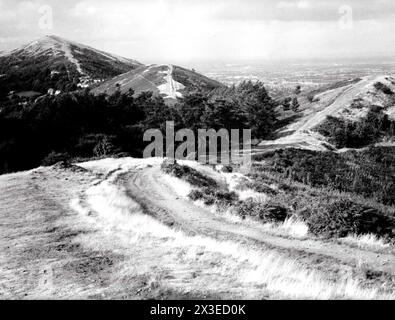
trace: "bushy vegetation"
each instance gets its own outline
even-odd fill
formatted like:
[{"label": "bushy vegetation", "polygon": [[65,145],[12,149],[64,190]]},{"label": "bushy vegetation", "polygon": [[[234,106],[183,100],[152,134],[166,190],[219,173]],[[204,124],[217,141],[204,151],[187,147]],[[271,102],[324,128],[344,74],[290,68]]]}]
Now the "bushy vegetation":
[{"label": "bushy vegetation", "polygon": [[304,217],[309,227],[310,232],[316,235],[331,237],[345,237],[353,234],[357,235],[370,234],[374,234],[381,237],[387,237],[392,238],[394,235],[392,230],[395,226],[394,220],[386,216],[381,212],[376,209],[359,204],[347,199],[339,199],[341,200],[332,201],[328,203],[322,203],[320,207],[312,210],[305,210]]},{"label": "bushy vegetation", "polygon": [[203,174],[196,170],[188,166],[180,165],[175,161],[168,160],[163,162],[161,168],[163,172],[183,180],[198,188],[191,191],[188,196],[192,201],[196,201],[200,200],[204,202],[204,204],[209,206],[214,205],[221,207],[228,207],[235,204],[238,200],[238,197],[236,193],[228,191],[218,184],[216,180]]},{"label": "bushy vegetation", "polygon": [[329,142],[333,144],[338,148],[359,148],[367,146],[379,141],[384,137],[395,137],[395,121],[389,119],[388,115],[384,114],[380,108],[371,108],[365,118],[357,122],[353,122],[330,116],[322,123],[316,129],[319,133],[328,138]]},{"label": "bushy vegetation", "polygon": [[38,57],[33,59],[24,57],[6,56],[8,57],[0,57],[0,74],[5,74],[0,79],[0,101],[5,99],[10,91],[36,91],[42,93],[46,93],[51,88],[63,91],[71,91],[76,90],[80,75],[75,68],[75,66],[69,62],[60,58],[55,58],[49,65],[47,56]]},{"label": "bushy vegetation", "polygon": [[380,82],[376,82],[374,85],[375,89],[382,92],[387,95],[391,95],[395,93],[386,85]]},{"label": "bushy vegetation", "polygon": [[238,201],[238,197],[236,193],[225,190],[218,188],[210,187],[206,187],[199,190],[192,190],[188,196],[192,201],[196,201],[200,200],[204,202],[204,204],[209,206],[214,205],[221,208],[227,208],[234,205]]},{"label": "bushy vegetation", "polygon": [[112,59],[104,59],[103,56],[96,52],[86,48],[77,47],[71,44],[71,48],[73,52],[73,56],[78,60],[84,72],[94,79],[105,79],[112,78],[116,76],[130,71],[136,68],[130,64],[126,64]]},{"label": "bushy vegetation", "polygon": [[[64,92],[70,92],[76,90],[79,83],[81,75],[74,64],[70,62],[67,58],[61,55],[54,56],[44,53],[40,55],[28,55],[21,51],[8,56],[0,57],[0,75],[5,75],[0,78],[0,101],[4,99],[10,91],[36,91],[45,94],[50,88]],[[129,71],[136,67],[132,65],[105,58],[98,53],[89,49],[81,48],[71,45],[71,49],[75,58],[79,61],[84,73],[94,79],[108,79]]]},{"label": "bushy vegetation", "polygon": [[70,155],[66,153],[61,153],[51,152],[48,156],[43,159],[41,164],[44,166],[51,166],[61,162],[66,162],[70,161]]},{"label": "bushy vegetation", "polygon": [[[325,152],[318,152],[306,150],[288,149],[277,151],[270,155],[265,156],[265,164],[258,165],[258,172],[264,170],[280,175],[284,179],[292,181],[300,182],[312,187],[322,187],[327,188],[341,192],[350,192],[367,198],[371,198],[380,203],[391,205],[395,205],[395,147],[372,147],[363,151],[351,151],[343,153]],[[259,173],[257,178],[256,176],[252,177],[259,182]]]},{"label": "bushy vegetation", "polygon": [[210,206],[214,205],[222,210],[231,209],[233,213],[238,215],[243,218],[250,217],[262,221],[263,223],[284,222],[288,215],[288,210],[283,206],[272,201],[264,203],[259,201],[252,200],[240,201],[239,197],[236,192],[230,191],[225,187],[220,185],[213,179],[188,166],[179,165],[176,161],[164,161],[161,167],[163,172],[174,176],[188,182],[193,186],[198,188],[191,191],[188,196],[192,201],[202,201],[205,205]]},{"label": "bushy vegetation", "polygon": [[162,164],[161,168],[164,173],[172,175],[175,177],[182,179],[186,181],[192,185],[198,187],[208,187],[217,188],[218,186],[217,182],[213,179],[202,174],[198,171],[188,166],[183,165],[179,165],[176,161],[166,161]]},{"label": "bushy vegetation", "polygon": [[174,106],[167,106],[162,97],[157,97],[149,92],[144,92],[135,98],[133,91],[123,94],[117,92],[109,96],[104,94],[98,95],[90,94],[88,90],[61,94],[57,96],[45,95],[35,100],[23,101],[17,98],[3,100],[0,109],[0,174],[33,168],[41,164],[50,153],[67,153],[72,158],[83,158],[109,156],[121,153],[140,158],[147,143],[143,142],[143,134],[147,129],[158,128],[164,132],[166,121],[174,121],[177,129],[182,128],[201,129],[217,129],[221,128],[236,129],[252,128],[255,137],[260,138],[272,131],[275,119],[273,102],[261,83],[246,82],[238,86],[213,92],[195,92],[187,95]]},{"label": "bushy vegetation", "polygon": [[352,151],[339,154],[331,152],[319,152],[291,149],[275,151],[258,159],[263,161],[255,163],[252,171],[249,175],[250,179],[248,186],[256,191],[264,193],[270,197],[270,201],[277,203],[288,210],[288,216],[293,216],[306,222],[312,234],[327,237],[343,237],[354,234],[358,235],[371,234],[381,237],[394,239],[395,225],[395,149],[388,147],[372,148],[362,151]]},{"label": "bushy vegetation", "polygon": [[203,76],[203,75],[199,74],[194,70],[188,70],[178,66],[174,66],[172,75],[175,81],[181,83],[185,86],[185,90],[191,92],[195,91],[204,92],[209,92],[221,86],[220,83],[212,79]]},{"label": "bushy vegetation", "polygon": [[256,82],[246,81],[237,86],[233,86],[229,88],[219,88],[208,93],[197,92],[189,94],[185,98],[181,100],[180,109],[181,120],[185,128],[192,128],[195,132],[198,128],[227,129],[251,129],[253,137],[258,138],[263,138],[270,134],[274,129],[276,118],[275,112],[276,104],[269,96],[262,82]]},{"label": "bushy vegetation", "polygon": [[143,111],[141,105],[144,103],[149,106],[155,105],[157,99],[150,97],[141,98],[138,104],[131,95],[94,96],[85,91],[55,96],[46,96],[22,105],[17,101],[9,101],[3,105],[0,115],[0,173],[10,172],[28,169],[38,166],[42,163],[50,163],[54,161],[43,161],[55,157],[47,155],[54,154],[69,154],[71,158],[82,157],[87,158],[115,154],[119,152],[125,152],[137,156],[143,147],[141,121],[145,119],[145,114],[150,108]]},{"label": "bushy vegetation", "polygon": [[[248,179],[241,181],[238,190],[252,189],[267,196],[267,200],[252,198],[241,201],[237,193],[231,192],[224,186],[220,185],[208,177],[191,168],[167,163],[163,164],[164,171],[192,183],[196,188],[188,196],[193,201],[200,201],[209,206],[214,205],[221,210],[228,210],[243,218],[249,217],[265,223],[282,223],[288,218],[293,217],[304,221],[313,235],[333,238],[357,235],[373,234],[379,237],[393,239],[395,227],[394,169],[395,155],[392,148],[373,148],[362,152],[352,152],[341,154],[329,152],[325,153],[291,149],[276,151],[266,155],[264,161],[255,163]],[[359,185],[348,180],[361,178],[364,171],[366,179],[369,174],[369,179],[361,180]]]},{"label": "bushy vegetation", "polygon": [[265,223],[269,223],[284,222],[288,216],[288,212],[286,208],[280,204],[269,202],[264,203],[259,201],[249,199],[241,202],[235,207],[234,212],[243,218],[249,217],[259,219]]}]

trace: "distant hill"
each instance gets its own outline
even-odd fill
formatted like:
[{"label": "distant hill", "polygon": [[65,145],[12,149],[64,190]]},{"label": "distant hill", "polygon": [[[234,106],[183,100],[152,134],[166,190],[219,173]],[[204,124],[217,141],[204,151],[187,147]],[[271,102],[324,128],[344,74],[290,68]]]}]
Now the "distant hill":
[{"label": "distant hill", "polygon": [[131,89],[137,94],[146,91],[151,91],[155,94],[160,95],[168,102],[174,102],[178,97],[182,97],[185,92],[197,90],[212,90],[224,86],[218,82],[193,71],[178,66],[170,65],[152,65],[150,66],[143,66],[124,74],[117,76],[112,79],[108,80],[93,87],[92,92],[96,94],[104,93],[111,94],[118,90],[124,93]]},{"label": "distant hill", "polygon": [[0,53],[0,99],[8,96],[11,91],[17,92],[33,91],[45,94],[50,89],[70,92],[82,88],[91,88],[95,94],[104,93],[111,94],[118,90],[125,92],[132,88],[138,94],[145,91],[151,91],[155,94],[163,96],[168,103],[175,101],[177,97],[181,97],[185,92],[196,90],[211,90],[223,86],[222,84],[195,72],[178,66],[168,65],[154,65],[146,66],[138,61],[121,57],[92,48],[88,46],[55,36],[47,36],[12,51]]},{"label": "distant hill", "polygon": [[55,36],[47,36],[30,43],[22,47],[9,52],[2,52],[0,55],[0,86],[4,97],[4,91],[24,91],[31,90],[43,92],[51,88],[64,91],[70,91],[78,87],[87,87],[93,83],[105,80],[140,67],[142,64],[134,60],[124,58],[111,54],[71,41]]}]

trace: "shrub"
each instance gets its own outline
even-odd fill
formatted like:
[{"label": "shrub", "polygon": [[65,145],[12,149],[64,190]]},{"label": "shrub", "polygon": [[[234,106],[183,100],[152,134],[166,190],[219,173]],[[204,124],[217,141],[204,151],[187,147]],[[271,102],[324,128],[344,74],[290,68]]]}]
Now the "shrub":
[{"label": "shrub", "polygon": [[299,109],[300,105],[298,100],[295,96],[292,100],[292,104],[291,107],[292,111],[297,112]]},{"label": "shrub", "polygon": [[238,201],[238,197],[235,192],[231,192],[224,190],[220,190],[213,188],[204,188],[201,190],[192,190],[188,196],[192,201],[196,201],[201,200],[203,201],[205,205],[211,206],[212,205],[216,205],[222,207],[228,207],[234,205]]},{"label": "shrub", "polygon": [[295,89],[294,94],[298,95],[301,94],[302,90],[302,89],[301,85],[297,85]]},{"label": "shrub", "polygon": [[111,140],[113,139],[109,138],[111,137],[105,136],[100,139],[96,145],[93,150],[94,155],[97,157],[101,157],[105,156],[112,155],[115,153],[115,148]]},{"label": "shrub", "polygon": [[360,235],[367,234],[374,234],[378,236],[386,236],[393,237],[392,228],[395,228],[394,221],[390,218],[385,216],[376,209],[367,207],[353,202],[349,200],[342,199],[327,204],[323,204],[317,209],[312,212],[305,212],[304,215],[310,231],[314,234],[329,237],[345,237],[352,234]]},{"label": "shrub", "polygon": [[[395,204],[395,180],[393,174],[395,166],[395,147],[372,147],[362,151],[350,151],[342,153],[326,152],[317,152],[306,150],[288,149],[276,151],[273,156],[265,158],[264,164],[254,165],[254,173],[249,175],[253,182],[253,189],[259,192],[264,191],[259,188],[261,185],[280,184],[273,179],[269,179],[270,174],[278,176],[278,181],[286,179],[306,184],[312,187],[322,187],[343,192],[351,192],[366,197],[374,199],[379,202],[387,205],[391,205]],[[291,193],[295,192],[295,188],[283,183],[278,189]]]},{"label": "shrub", "polygon": [[188,166],[179,165],[176,161],[170,162],[172,161],[163,161],[161,168],[164,173],[169,174],[186,181],[192,185],[198,187],[218,187],[217,182],[213,179],[202,174],[198,171]]},{"label": "shrub", "polygon": [[279,192],[278,191],[268,186],[262,179],[258,178],[258,179],[247,183],[245,188],[249,188],[259,193],[262,193],[268,195],[275,195]]},{"label": "shrub", "polygon": [[266,223],[269,222],[284,222],[288,215],[287,209],[280,205],[275,203],[264,203],[250,199],[239,203],[235,208],[235,212],[244,219],[247,217],[251,217],[256,218]]},{"label": "shrub", "polygon": [[292,99],[293,98],[289,97],[285,99],[284,99],[281,104],[282,104],[284,112],[285,111],[287,111],[291,109],[291,105]]},{"label": "shrub", "polygon": [[355,99],[354,99],[350,106],[351,108],[356,109],[361,109],[365,107],[364,100],[361,98],[357,98]]},{"label": "shrub", "polygon": [[394,121],[391,121],[387,115],[378,107],[371,107],[365,118],[357,122],[352,122],[330,116],[328,116],[326,120],[316,128],[316,131],[329,139],[329,142],[333,143],[338,148],[357,148],[364,147],[379,141],[384,136],[390,136],[393,132]]},{"label": "shrub", "polygon": [[233,167],[230,165],[224,165],[223,167],[222,165],[221,172],[226,173],[232,173],[233,171]]},{"label": "shrub", "polygon": [[395,93],[386,85],[380,82],[376,82],[374,85],[374,88],[375,86],[376,90],[381,91],[385,94],[387,95],[391,95]]},{"label": "shrub", "polygon": [[53,151],[47,156],[43,159],[42,164],[44,166],[51,166],[56,164],[60,162],[64,162],[68,163],[70,160],[70,155],[66,153],[58,153]]},{"label": "shrub", "polygon": [[113,155],[119,152],[119,151],[114,145],[115,136],[110,136],[103,134],[89,134],[83,136],[79,139],[78,143],[75,148],[76,151],[79,155],[87,157],[101,157],[106,156]]}]

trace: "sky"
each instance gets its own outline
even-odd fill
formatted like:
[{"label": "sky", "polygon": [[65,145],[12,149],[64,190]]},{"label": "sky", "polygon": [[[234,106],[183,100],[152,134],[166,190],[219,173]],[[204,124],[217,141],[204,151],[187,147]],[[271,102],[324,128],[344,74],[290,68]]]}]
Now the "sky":
[{"label": "sky", "polygon": [[176,63],[185,61],[202,60],[232,61],[254,59],[277,60],[287,59],[344,58],[394,56],[395,50],[395,0],[389,0],[227,0],[36,0],[29,1],[11,0],[0,0],[0,50],[9,50],[46,35],[55,35],[147,63]]}]

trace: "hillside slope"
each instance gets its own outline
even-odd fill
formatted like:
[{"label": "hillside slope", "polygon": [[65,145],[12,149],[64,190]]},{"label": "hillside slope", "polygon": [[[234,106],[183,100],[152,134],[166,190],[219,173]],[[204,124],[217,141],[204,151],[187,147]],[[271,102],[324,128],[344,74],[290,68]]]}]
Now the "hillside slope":
[{"label": "hillside slope", "polygon": [[34,90],[44,92],[51,84],[54,89],[65,90],[67,86],[76,85],[85,87],[92,83],[113,77],[120,74],[127,72],[142,65],[137,61],[120,57],[71,41],[55,36],[46,36],[10,52],[3,52],[0,56],[0,63],[1,85],[6,87],[10,91],[21,91]]},{"label": "hillside slope", "polygon": [[[178,194],[177,187],[183,185],[181,180],[171,179],[160,170],[162,159],[149,159],[141,160],[127,158],[123,159],[108,159],[80,164],[80,167],[62,167],[40,168],[27,172],[0,176],[0,298],[27,299],[77,299],[180,299],[184,298],[241,299],[298,298],[324,299],[359,298],[363,299],[392,298],[394,258],[391,247],[379,252],[356,248],[347,245],[315,239],[276,235],[259,224],[229,219],[189,201]],[[189,163],[206,174],[222,179],[218,172]],[[374,279],[363,276],[367,271],[375,275]]]},{"label": "hillside slope", "polygon": [[223,86],[222,84],[197,73],[178,66],[170,65],[153,65],[149,66],[142,66],[136,69],[99,84],[92,89],[93,94],[107,93],[111,94],[119,90],[123,93],[133,89],[136,95],[142,92],[150,91],[157,95],[161,95],[168,102],[174,102],[177,97],[182,97],[184,92],[196,90],[211,90]]},{"label": "hillside slope", "polygon": [[298,119],[277,131],[277,139],[264,141],[260,145],[259,149],[289,147],[289,146],[315,150],[325,150],[335,147],[329,145],[323,136],[313,130],[324,121],[329,116],[355,121],[362,119],[367,113],[370,106],[379,106],[390,118],[395,119],[395,95],[382,92],[382,90],[376,88],[375,84],[380,83],[384,85],[395,93],[395,78],[390,76],[369,76],[347,84],[347,83],[329,90],[315,92],[313,102],[306,101],[303,109],[298,115]]}]

